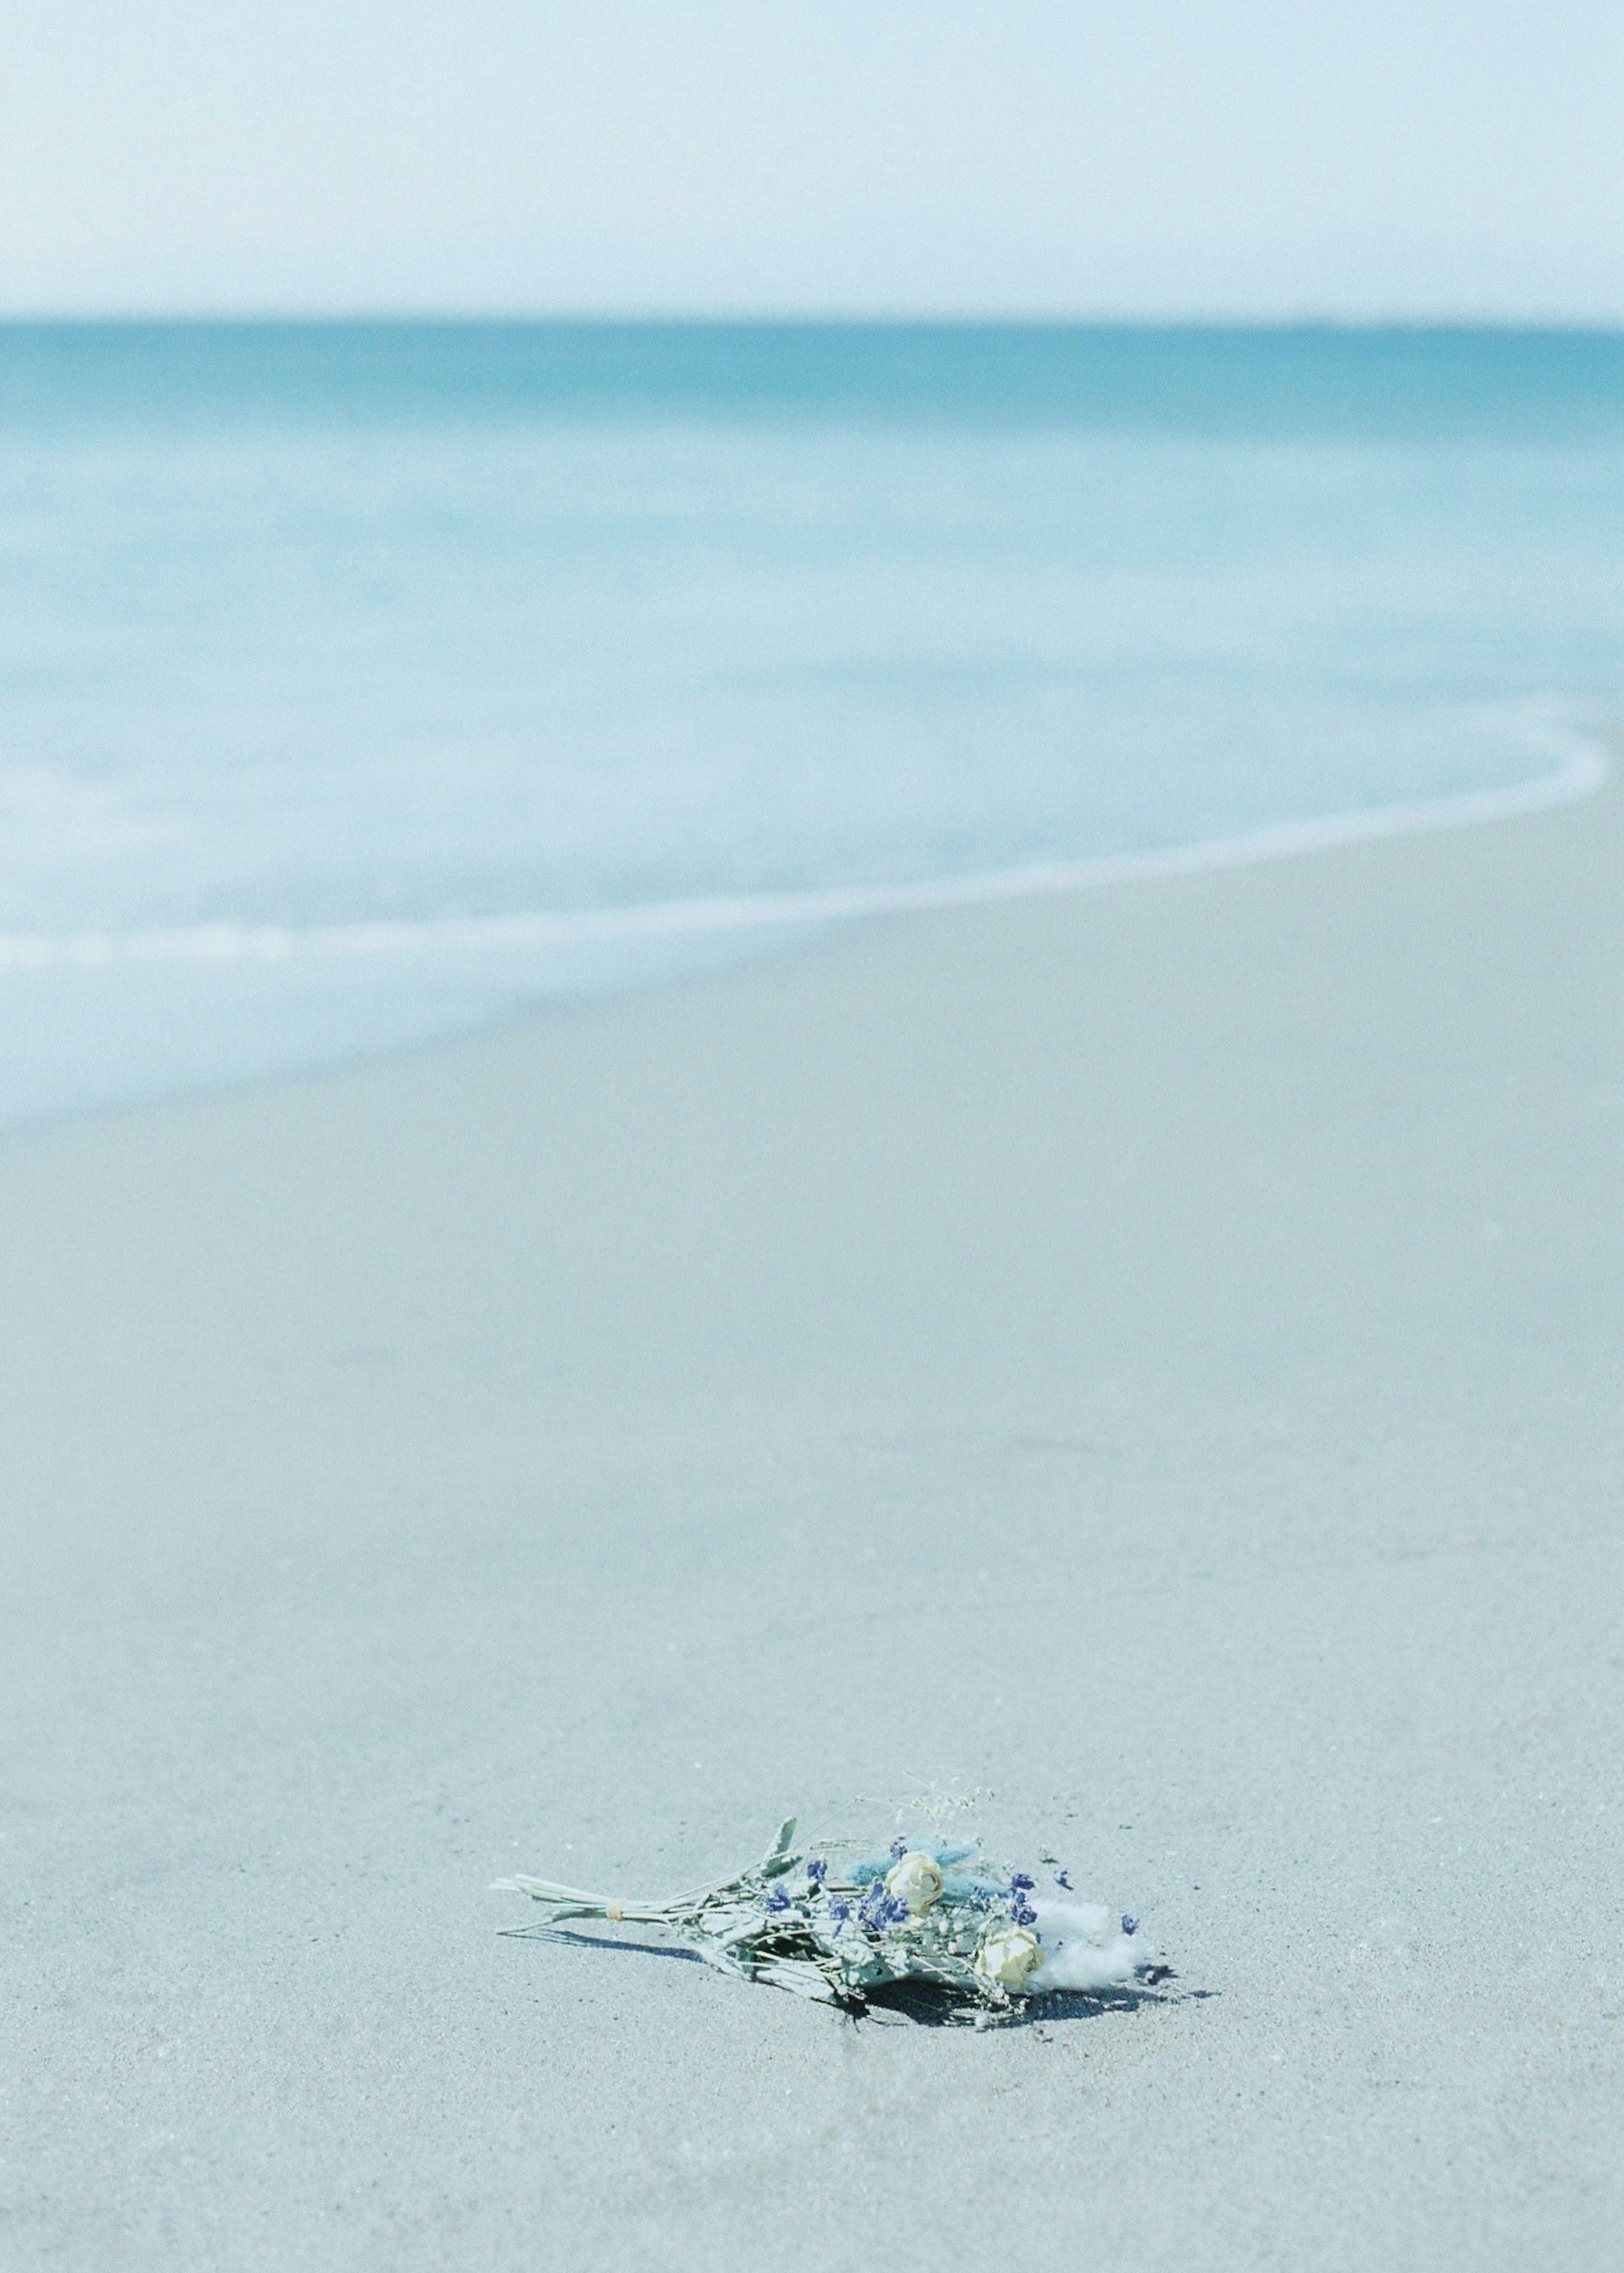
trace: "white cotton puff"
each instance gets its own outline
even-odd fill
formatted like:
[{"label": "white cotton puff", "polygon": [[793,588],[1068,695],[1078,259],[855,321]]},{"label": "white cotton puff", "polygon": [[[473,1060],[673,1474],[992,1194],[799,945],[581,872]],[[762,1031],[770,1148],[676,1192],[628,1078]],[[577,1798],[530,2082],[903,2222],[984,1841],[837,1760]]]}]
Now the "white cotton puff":
[{"label": "white cotton puff", "polygon": [[1043,1957],[1027,1981],[1028,1991],[1034,1993],[1060,1991],[1086,1992],[1106,1988],[1133,1977],[1140,1953],[1133,1939],[1121,1931],[1116,1915],[1101,1906],[1053,1902],[1031,1898]]}]

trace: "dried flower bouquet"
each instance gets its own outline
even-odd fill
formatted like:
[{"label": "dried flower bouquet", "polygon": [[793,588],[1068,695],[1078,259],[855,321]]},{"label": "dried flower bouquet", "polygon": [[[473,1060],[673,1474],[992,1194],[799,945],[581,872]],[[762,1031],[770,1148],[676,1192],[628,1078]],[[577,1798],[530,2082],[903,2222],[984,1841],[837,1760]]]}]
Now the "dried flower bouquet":
[{"label": "dried flower bouquet", "polygon": [[860,2012],[879,1991],[901,1984],[929,1984],[954,2016],[980,2021],[1010,2015],[1032,1998],[1053,1992],[1098,1991],[1160,1969],[1141,1965],[1135,1919],[1074,1901],[1065,1872],[1052,1873],[1064,1901],[1039,1893],[1031,1873],[992,1869],[980,1858],[980,1842],[895,1840],[887,1854],[865,1853],[857,1841],[822,1841],[814,1851],[797,1849],[793,1817],[763,1860],[726,1879],[662,1901],[619,1900],[530,1876],[503,1879],[492,1890],[526,1894],[546,1909],[544,1931],[576,1918],[659,1926],[720,1969]]}]

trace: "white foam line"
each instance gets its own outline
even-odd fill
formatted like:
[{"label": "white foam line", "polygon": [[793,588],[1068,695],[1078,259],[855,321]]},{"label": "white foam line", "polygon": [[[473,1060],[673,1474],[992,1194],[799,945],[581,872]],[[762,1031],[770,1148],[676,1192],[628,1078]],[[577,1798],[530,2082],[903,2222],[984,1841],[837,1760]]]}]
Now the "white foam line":
[{"label": "white foam line", "polygon": [[1592,794],[1610,778],[1610,761],[1600,745],[1568,729],[1540,736],[1564,754],[1557,770],[1530,784],[1426,802],[1283,824],[1222,840],[1081,860],[1042,862],[989,874],[915,883],[669,902],[621,909],[460,920],[365,924],[305,929],[202,926],[147,932],[0,934],[0,970],[177,962],[277,964],[294,960],[545,948],[792,926],[814,926],[865,917],[961,906],[1250,865],[1343,844],[1512,817],[1557,806]]}]

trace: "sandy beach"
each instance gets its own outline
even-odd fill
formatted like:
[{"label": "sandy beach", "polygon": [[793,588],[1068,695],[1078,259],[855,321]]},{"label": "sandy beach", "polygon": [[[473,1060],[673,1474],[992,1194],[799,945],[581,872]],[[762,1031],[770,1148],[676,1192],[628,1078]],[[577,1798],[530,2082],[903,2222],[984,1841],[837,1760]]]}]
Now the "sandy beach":
[{"label": "sandy beach", "polygon": [[[975,2252],[1020,2268],[1600,2268],[1624,2265],[1624,791],[1558,811],[1219,872],[876,922],[801,955],[329,1076],[19,1135],[1,1143],[4,1989],[0,2255],[67,2267],[642,2269],[935,2264]],[[655,1894],[749,1858],[787,1811],[829,1827],[921,1781],[986,1789],[989,1832],[1065,1855],[1080,1889],[1137,1914],[1177,1973],[1159,1992],[990,2033],[852,2022],[681,1960],[499,1937],[525,1912],[488,1886],[515,1869]]]}]

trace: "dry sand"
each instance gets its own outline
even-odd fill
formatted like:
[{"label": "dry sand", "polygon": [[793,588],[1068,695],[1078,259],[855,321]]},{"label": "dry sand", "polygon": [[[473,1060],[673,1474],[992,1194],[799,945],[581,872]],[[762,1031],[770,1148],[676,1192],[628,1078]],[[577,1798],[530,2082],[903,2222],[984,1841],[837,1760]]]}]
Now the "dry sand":
[{"label": "dry sand", "polygon": [[[891,922],[786,962],[331,1077],[10,1138],[2,1146],[5,1970],[0,2257],[71,2267],[922,2268],[964,2251],[1019,2268],[1592,2268],[1624,2264],[1624,793],[1560,812],[1233,871]],[[485,1888],[514,1868],[654,1893],[748,1857],[789,1806],[823,1825],[918,1774],[992,1787],[994,1827],[1064,1853],[1082,1889],[1139,1912],[1178,1969],[1166,1993],[991,2034],[852,2022],[684,1962],[497,1938],[523,1910]]]}]

